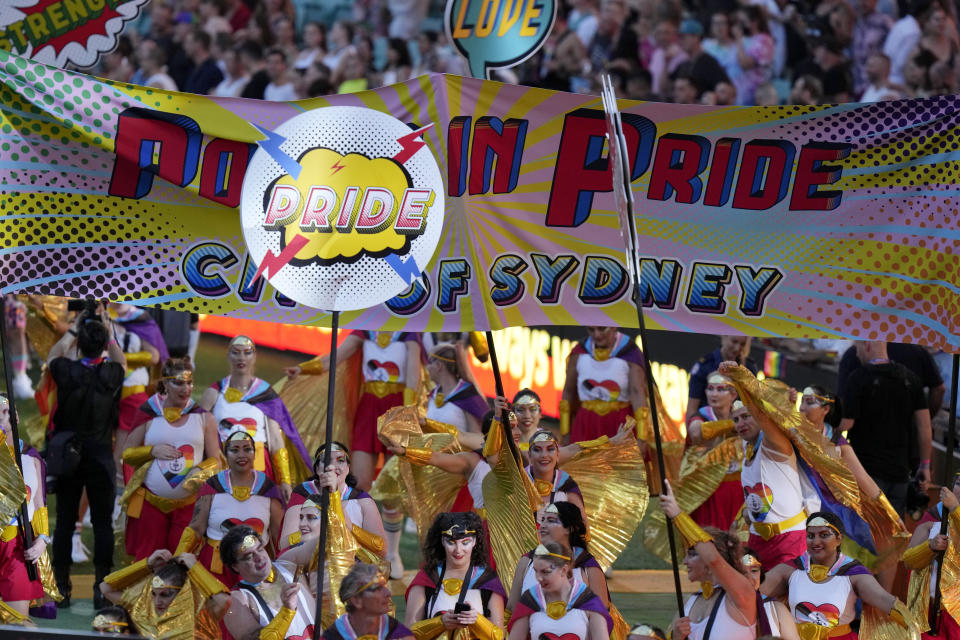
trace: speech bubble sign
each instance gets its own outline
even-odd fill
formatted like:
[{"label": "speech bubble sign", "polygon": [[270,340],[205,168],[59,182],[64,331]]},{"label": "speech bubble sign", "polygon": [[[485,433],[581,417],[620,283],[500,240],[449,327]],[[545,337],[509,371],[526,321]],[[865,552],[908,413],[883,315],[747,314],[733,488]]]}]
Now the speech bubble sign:
[{"label": "speech bubble sign", "polygon": [[467,59],[472,77],[488,78],[492,70],[512,67],[532,56],[543,44],[553,28],[557,13],[557,0],[447,0],[444,23],[447,34],[459,52]]},{"label": "speech bubble sign", "polygon": [[415,130],[390,115],[371,109],[339,106],[316,109],[299,114],[272,131],[260,129],[263,137],[244,176],[240,206],[244,242],[259,271],[276,289],[290,299],[310,307],[332,311],[345,311],[373,307],[405,291],[426,268],[439,241],[444,215],[444,185],[437,161],[421,137],[429,127]]}]

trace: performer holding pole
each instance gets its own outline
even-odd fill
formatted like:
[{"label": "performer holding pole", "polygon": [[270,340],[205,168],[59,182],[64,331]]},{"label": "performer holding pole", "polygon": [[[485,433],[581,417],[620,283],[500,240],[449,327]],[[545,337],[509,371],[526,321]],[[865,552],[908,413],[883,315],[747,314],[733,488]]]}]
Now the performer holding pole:
[{"label": "performer holding pole", "polygon": [[[315,620],[320,620],[322,612],[323,576],[326,552],[326,545],[328,525],[328,514],[330,502],[330,490],[329,486],[324,486],[321,493],[321,520],[318,544],[318,557],[316,583],[316,597]],[[329,443],[333,441],[333,426],[336,380],[337,349],[339,322],[339,311],[333,310],[331,320],[330,365],[327,401],[327,407],[324,442]],[[333,447],[327,445],[324,450],[322,470],[326,471],[331,464],[331,458]]]}]

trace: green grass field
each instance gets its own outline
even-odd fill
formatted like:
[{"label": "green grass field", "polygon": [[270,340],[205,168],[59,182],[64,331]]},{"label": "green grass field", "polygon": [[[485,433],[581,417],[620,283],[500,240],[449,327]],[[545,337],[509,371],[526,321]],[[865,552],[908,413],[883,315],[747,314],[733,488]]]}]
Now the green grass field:
[{"label": "green grass field", "polygon": [[[650,593],[615,593],[612,598],[629,624],[643,621],[665,627],[676,612],[675,598],[672,594]],[[226,374],[227,368],[225,354],[228,340],[218,336],[203,334],[198,348],[195,395],[197,399],[210,384]],[[60,610],[57,620],[37,620],[39,625],[46,628],[87,629],[94,612],[91,599],[75,597],[71,609]],[[257,374],[270,382],[282,378],[284,368],[303,361],[305,356],[292,352],[284,352],[263,348],[257,352]],[[641,543],[642,534],[638,533],[615,564],[613,570],[650,569],[668,569],[668,565],[648,552]],[[415,536],[405,535],[401,544],[401,554],[407,570],[416,568],[420,561],[420,550]],[[22,421],[26,422],[37,413],[33,401],[17,401],[17,407]],[[92,575],[93,569],[91,562],[73,565],[72,572],[73,576]],[[87,527],[81,535],[88,548],[92,548],[92,531]],[[52,529],[55,516],[55,496],[50,496],[49,501]],[[122,566],[126,561],[119,549],[115,555],[115,566]],[[399,613],[403,611],[403,597],[395,597]],[[31,375],[34,380],[38,379],[39,371],[33,368]]]}]

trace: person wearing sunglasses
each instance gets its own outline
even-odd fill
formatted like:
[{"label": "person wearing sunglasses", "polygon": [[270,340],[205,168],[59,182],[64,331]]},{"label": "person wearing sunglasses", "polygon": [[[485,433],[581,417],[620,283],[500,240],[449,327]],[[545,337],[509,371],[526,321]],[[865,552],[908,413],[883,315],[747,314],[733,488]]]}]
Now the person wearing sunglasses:
[{"label": "person wearing sunglasses", "polygon": [[427,532],[422,548],[423,564],[407,591],[405,624],[412,629],[418,640],[431,640],[438,637],[452,637],[457,630],[466,629],[470,637],[485,640],[502,640],[506,594],[495,571],[489,567],[489,552],[480,517],[473,512],[440,514]]},{"label": "person wearing sunglasses", "polygon": [[124,461],[137,469],[121,498],[127,509],[126,552],[138,560],[144,559],[158,549],[175,549],[192,518],[198,491],[213,474],[220,469],[220,441],[213,416],[198,407],[191,396],[194,387],[193,368],[189,358],[166,360],[156,392],[140,409],[144,421],[130,433],[123,456]]}]

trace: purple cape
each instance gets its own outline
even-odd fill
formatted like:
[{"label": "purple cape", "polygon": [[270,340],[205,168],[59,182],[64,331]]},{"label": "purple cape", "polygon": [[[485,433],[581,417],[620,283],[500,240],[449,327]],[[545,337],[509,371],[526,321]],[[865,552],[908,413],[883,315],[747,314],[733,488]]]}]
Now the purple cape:
[{"label": "purple cape", "polygon": [[159,351],[160,362],[162,365],[169,357],[169,353],[159,327],[153,319],[145,312],[141,310],[141,312],[128,320],[116,320],[127,330],[135,334],[142,340],[147,342]]}]

